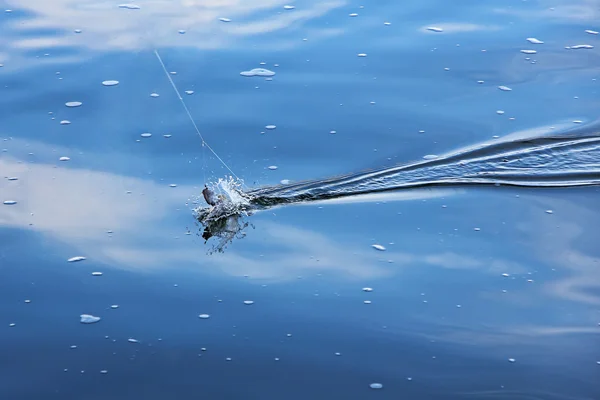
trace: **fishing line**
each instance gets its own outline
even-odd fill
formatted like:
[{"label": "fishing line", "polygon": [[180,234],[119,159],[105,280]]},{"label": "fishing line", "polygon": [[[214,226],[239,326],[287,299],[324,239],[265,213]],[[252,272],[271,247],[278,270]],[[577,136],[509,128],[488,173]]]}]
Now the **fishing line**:
[{"label": "fishing line", "polygon": [[202,141],[202,146],[208,148],[212,153],[227,169],[237,180],[242,181],[233,171],[221,157],[208,144],[205,140],[193,118],[187,106],[176,85],[168,71],[157,49],[154,49],[154,53],[162,67],[164,72],[175,92],[180,101],[196,132]]}]

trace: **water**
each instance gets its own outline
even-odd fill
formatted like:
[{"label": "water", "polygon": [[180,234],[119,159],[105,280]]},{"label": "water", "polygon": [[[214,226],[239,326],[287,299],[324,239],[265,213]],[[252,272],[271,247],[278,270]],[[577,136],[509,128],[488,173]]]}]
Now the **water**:
[{"label": "water", "polygon": [[[201,397],[224,399],[399,399],[596,399],[600,390],[600,301],[597,143],[600,5],[596,0],[411,2],[318,1],[226,3],[142,0],[123,4],[95,0],[3,1],[0,16],[0,82],[2,86],[0,142],[0,200],[15,203],[0,206],[0,335],[4,344],[0,398],[20,399]],[[228,215],[216,234],[204,239],[206,226],[196,220],[206,205],[200,193],[206,184],[236,207],[215,211],[207,223]],[[172,78],[203,138],[196,131],[167,77]],[[94,323],[81,323],[82,315],[101,318]],[[252,77],[239,73],[263,69]]]}]

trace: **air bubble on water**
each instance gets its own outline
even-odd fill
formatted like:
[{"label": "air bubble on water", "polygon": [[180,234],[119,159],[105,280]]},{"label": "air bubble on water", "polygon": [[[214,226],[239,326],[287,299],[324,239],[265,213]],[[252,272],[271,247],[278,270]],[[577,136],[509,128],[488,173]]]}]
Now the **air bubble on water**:
[{"label": "air bubble on water", "polygon": [[74,256],[76,257],[72,257],[67,260],[69,262],[79,262],[87,259],[83,256]]},{"label": "air bubble on water", "polygon": [[119,84],[119,81],[115,80],[106,80],[102,82],[103,87],[104,86],[114,86]]},{"label": "air bubble on water", "polygon": [[67,120],[61,120],[60,123],[62,125],[67,125],[71,124],[71,121]]},{"label": "air bubble on water", "polygon": [[128,9],[133,10],[140,9],[140,6],[135,4],[121,4],[117,7],[124,9]]},{"label": "air bubble on water", "polygon": [[231,22],[231,19],[227,18],[222,18],[224,17],[220,18],[219,17],[219,21],[224,22]]},{"label": "air bubble on water", "polygon": [[246,305],[250,305],[254,304],[254,301],[250,300],[246,300],[242,302]]},{"label": "air bubble on water", "polygon": [[430,160],[438,158],[438,155],[429,154],[431,155],[427,155],[423,156],[423,159],[428,160]]},{"label": "air bubble on water", "polygon": [[536,38],[527,38],[526,40],[531,43],[534,44],[543,44],[544,42]]},{"label": "air bubble on water", "polygon": [[101,320],[101,318],[99,317],[88,314],[81,314],[80,317],[80,322],[84,324],[90,324],[95,323]]},{"label": "air bubble on water", "polygon": [[251,77],[257,76],[264,77],[270,77],[275,75],[276,73],[270,70],[262,68],[256,68],[249,70],[240,72],[240,76]]},{"label": "air bubble on water", "polygon": [[210,315],[208,314],[201,314],[197,316],[201,319],[206,319],[210,318]]},{"label": "air bubble on water", "polygon": [[13,200],[6,200],[2,203],[5,205],[13,205],[17,204],[17,201]]},{"label": "air bubble on water", "polygon": [[381,251],[385,251],[386,249],[383,245],[377,244],[373,244],[372,247],[377,250]]},{"label": "air bubble on water", "polygon": [[538,52],[535,50],[523,49],[519,51],[522,53],[527,54],[535,54]]},{"label": "air bubble on water", "polygon": [[270,170],[277,170],[278,168],[277,166],[273,165],[266,167]]},{"label": "air bubble on water", "polygon": [[371,389],[382,389],[383,387],[384,386],[380,383],[372,383],[369,385]]},{"label": "air bubble on water", "polygon": [[513,90],[509,87],[505,86],[498,86],[498,89],[502,91],[511,91]]},{"label": "air bubble on water", "polygon": [[77,101],[70,101],[72,102],[67,102],[66,101],[65,106],[70,107],[72,108],[81,106],[84,103]]},{"label": "air bubble on water", "polygon": [[148,138],[152,136],[152,134],[150,133],[142,133],[140,136],[144,138]]},{"label": "air bubble on water", "polygon": [[104,274],[101,272],[92,272],[92,275],[95,276],[101,276]]}]

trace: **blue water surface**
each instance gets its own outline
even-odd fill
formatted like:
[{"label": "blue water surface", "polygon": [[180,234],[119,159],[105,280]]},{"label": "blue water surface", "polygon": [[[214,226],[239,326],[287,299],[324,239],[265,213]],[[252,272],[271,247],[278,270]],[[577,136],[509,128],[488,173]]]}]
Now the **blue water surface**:
[{"label": "blue water surface", "polygon": [[[0,201],[0,244],[0,398],[5,399],[447,399],[600,399],[600,193],[596,187],[561,189],[487,187],[427,188],[276,208],[248,217],[249,227],[221,253],[211,251],[214,239],[205,242],[192,211],[204,185],[234,172],[251,188],[292,180],[314,179],[421,159],[517,132],[578,124],[594,126],[600,107],[600,0],[390,1],[315,0],[279,1],[141,0],[126,4],[99,0],[0,0]],[[263,67],[276,73],[272,78],[240,76],[241,72]],[[198,127],[197,133],[167,76],[171,77]],[[80,324],[81,313],[101,317],[96,324]],[[165,63],[166,75],[154,51]]]}]

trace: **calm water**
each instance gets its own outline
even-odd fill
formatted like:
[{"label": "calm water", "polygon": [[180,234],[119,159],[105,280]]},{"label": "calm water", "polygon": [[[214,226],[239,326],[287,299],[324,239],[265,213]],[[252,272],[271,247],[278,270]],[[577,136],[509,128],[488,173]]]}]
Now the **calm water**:
[{"label": "calm water", "polygon": [[[600,399],[600,221],[598,188],[429,187],[274,208],[248,217],[244,237],[229,244],[223,253],[211,253],[215,240],[205,243],[192,213],[204,184],[225,176],[229,172],[202,143],[153,51],[157,49],[207,143],[250,188],[297,180],[321,178],[414,161],[513,134],[596,126],[600,97],[600,0],[388,1],[277,1],[141,0],[121,8],[119,2],[96,0],[0,0],[0,201],[0,369],[0,397],[8,399],[471,399]],[[277,73],[269,79],[239,75],[256,67]],[[81,324],[82,313],[102,318],[95,324]]]}]

